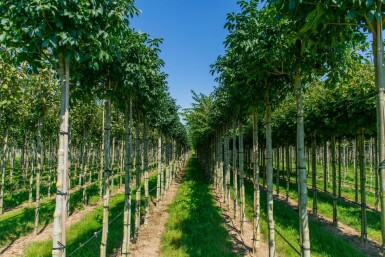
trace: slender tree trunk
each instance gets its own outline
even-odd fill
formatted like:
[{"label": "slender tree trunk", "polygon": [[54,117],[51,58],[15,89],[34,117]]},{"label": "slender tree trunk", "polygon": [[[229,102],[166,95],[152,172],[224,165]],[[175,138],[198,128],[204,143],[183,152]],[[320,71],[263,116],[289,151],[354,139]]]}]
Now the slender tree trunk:
[{"label": "slender tree trunk", "polygon": [[[111,168],[110,163],[111,133],[111,100],[109,97],[106,102],[106,119],[104,149],[105,147],[104,160],[105,165],[104,168],[104,180],[103,178],[104,185],[103,208],[104,206],[103,213],[103,221],[102,236],[100,248],[100,257],[106,257],[107,244],[109,221],[109,208],[110,188],[109,179]],[[108,84],[109,88],[111,83],[109,80]]]},{"label": "slender tree trunk", "polygon": [[0,199],[0,215],[4,213],[4,203],[3,198],[4,200],[5,179],[5,171],[6,165],[5,154],[7,150],[8,132],[7,125],[4,129],[4,133],[2,153],[1,165],[0,169],[1,175],[1,180]]},{"label": "slender tree trunk", "polygon": [[358,145],[357,138],[356,136],[354,143],[354,172],[355,192],[355,202],[358,203],[358,173],[357,169],[358,157],[358,150],[357,152]]},{"label": "slender tree trunk", "polygon": [[[381,221],[382,243],[382,251],[385,255],[385,123],[384,119],[385,111],[385,103],[383,77],[383,48],[382,25],[382,18],[374,20],[376,30],[373,34],[373,50],[375,66],[375,81],[376,87],[378,91],[377,98],[377,132],[378,146],[379,168],[380,193],[381,209]],[[376,2],[377,6],[377,10],[381,12],[382,8],[382,1],[378,0]]]},{"label": "slender tree trunk", "polygon": [[15,157],[15,143],[14,140],[10,151],[10,166],[9,179],[9,183],[12,184],[13,180],[14,163]]},{"label": "slender tree trunk", "polygon": [[285,148],[286,152],[286,167],[287,171],[286,182],[286,200],[287,202],[289,198],[290,184],[291,166],[290,164],[291,160],[290,155],[290,146],[286,146]]},{"label": "slender tree trunk", "polygon": [[280,155],[280,151],[279,147],[277,147],[276,151],[277,159],[276,157],[277,162],[277,166],[276,164],[277,169],[275,170],[277,170],[276,175],[276,191],[277,195],[279,195],[279,191],[280,177],[279,179],[280,171],[279,173],[280,169],[280,164],[279,159]]},{"label": "slender tree trunk", "polygon": [[316,133],[314,132],[312,136],[312,142],[311,146],[312,154],[312,182],[313,200],[313,214],[316,215],[317,215],[317,183],[316,185],[317,179],[317,170],[316,151]]},{"label": "slender tree trunk", "polygon": [[52,257],[59,257],[66,256],[66,229],[67,207],[67,201],[68,157],[68,131],[69,109],[69,61],[64,61],[64,53],[60,53],[59,58],[61,85],[61,98],[60,121],[59,141],[57,159],[58,164],[57,169],[57,180],[56,184],[57,188],[56,201],[54,216],[53,235],[53,240]]},{"label": "slender tree trunk", "polygon": [[337,227],[338,226],[337,213],[337,183],[336,179],[337,175],[336,168],[336,142],[334,134],[332,137],[331,144],[332,164],[332,174],[333,194],[333,226]]},{"label": "slender tree trunk", "polygon": [[275,229],[273,211],[273,164],[272,137],[271,105],[270,100],[268,100],[268,96],[266,96],[265,107],[266,105],[266,165],[267,187],[267,199],[268,221],[268,227],[269,231],[268,235],[269,245],[269,257],[275,257]]},{"label": "slender tree trunk", "polygon": [[29,185],[29,204],[32,204],[33,202],[33,186],[35,167],[36,154],[35,143],[35,139],[33,133],[31,137],[30,148],[30,154],[31,158],[30,159],[31,167]]},{"label": "slender tree trunk", "polygon": [[140,131],[139,127],[140,125],[140,121],[138,118],[137,121],[135,125],[136,130],[135,133],[136,140],[135,144],[136,150],[135,149],[136,157],[136,168],[135,166],[136,172],[136,190],[135,211],[135,220],[134,235],[134,239],[137,240],[139,234],[140,220],[140,210],[141,190],[141,162],[140,135]]},{"label": "slender tree trunk", "polygon": [[342,162],[342,154],[341,141],[339,138],[338,143],[338,197],[341,197],[341,190],[342,174],[341,166]]},{"label": "slender tree trunk", "polygon": [[238,181],[237,162],[237,156],[236,137],[236,122],[233,122],[233,136],[232,140],[233,146],[233,160],[232,158],[233,164],[233,173],[234,199],[233,205],[234,207],[234,218],[236,218],[238,201]]},{"label": "slender tree trunk", "polygon": [[366,206],[366,189],[365,185],[366,185],[365,163],[365,147],[364,128],[360,129],[359,140],[359,162],[360,174],[360,178],[361,184],[360,182],[361,200],[361,238],[365,244],[367,241],[367,227]]},{"label": "slender tree trunk", "polygon": [[34,234],[37,235],[38,233],[39,218],[40,202],[40,181],[41,175],[43,172],[44,163],[43,156],[42,138],[43,120],[43,115],[40,111],[40,113],[38,121],[37,142],[37,150],[36,148],[37,154],[37,163],[36,184],[36,200],[35,213]]},{"label": "slender tree trunk", "polygon": [[379,177],[378,160],[378,153],[377,140],[375,137],[374,141],[374,145],[375,165],[375,206],[376,210],[378,210],[379,204]]},{"label": "slender tree trunk", "polygon": [[144,205],[145,213],[144,224],[146,225],[148,224],[149,214],[149,183],[148,164],[148,133],[147,122],[144,118],[144,129],[143,134],[144,146],[143,150],[144,160],[144,169],[145,189],[145,203],[144,201],[145,207]]},{"label": "slender tree trunk", "polygon": [[158,165],[157,182],[157,204],[159,204],[161,196],[161,174],[163,169],[162,164],[162,134],[161,130],[159,130],[158,137]]},{"label": "slender tree trunk", "polygon": [[52,139],[50,136],[49,141],[49,145],[48,162],[48,190],[47,188],[48,198],[52,197],[51,196],[51,192],[52,176],[52,150],[53,152],[52,145]]},{"label": "slender tree trunk", "polygon": [[125,118],[125,153],[126,151],[125,158],[125,196],[123,224],[123,237],[122,252],[122,256],[128,257],[129,253],[130,246],[131,230],[131,181],[132,171],[132,156],[133,152],[132,139],[132,100],[130,99],[129,107],[126,103]]},{"label": "slender tree trunk", "polygon": [[229,155],[229,137],[227,129],[226,128],[225,135],[225,140],[224,138],[225,146],[224,148],[225,152],[225,165],[224,169],[225,177],[225,201],[227,205],[228,210],[229,209],[230,203],[230,174]]},{"label": "slender tree trunk", "polygon": [[105,134],[104,136],[105,128],[105,104],[103,100],[102,105],[102,110],[103,108],[102,117],[102,129],[101,133],[102,137],[101,145],[100,164],[99,174],[98,178],[99,182],[99,197],[100,201],[103,200],[103,176],[104,162],[105,156],[104,158],[105,148]]},{"label": "slender tree trunk", "polygon": [[260,210],[260,199],[259,176],[259,162],[258,158],[259,154],[258,152],[259,148],[258,141],[258,128],[257,111],[258,110],[254,109],[253,114],[253,174],[254,196],[254,217],[253,222],[254,220],[253,229],[254,227],[253,240],[254,244],[253,245],[253,251],[256,255],[260,246],[260,219],[261,215]]},{"label": "slender tree trunk", "polygon": [[310,257],[310,243],[309,230],[307,208],[307,173],[306,175],[304,140],[305,137],[304,132],[304,116],[303,112],[302,91],[302,85],[300,76],[301,72],[300,69],[295,77],[295,91],[297,107],[297,171],[299,179],[298,183],[300,191],[299,192],[299,209],[301,244],[301,253],[303,257]]},{"label": "slender tree trunk", "polygon": [[244,161],[243,134],[243,130],[241,122],[239,122],[239,179],[240,199],[240,224],[241,234],[243,234],[243,230],[245,218],[245,198],[244,179],[244,173],[243,169],[244,165]]}]

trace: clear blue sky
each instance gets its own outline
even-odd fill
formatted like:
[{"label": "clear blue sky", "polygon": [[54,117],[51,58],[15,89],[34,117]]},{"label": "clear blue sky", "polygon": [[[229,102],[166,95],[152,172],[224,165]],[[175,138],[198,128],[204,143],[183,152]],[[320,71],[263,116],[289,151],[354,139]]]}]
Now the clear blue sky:
[{"label": "clear blue sky", "polygon": [[183,108],[189,107],[192,101],[191,94],[191,89],[199,93],[200,92],[207,94],[212,92],[215,84],[214,79],[209,72],[210,70],[209,65],[215,62],[217,56],[224,53],[223,42],[226,36],[226,30],[223,28],[226,21],[227,12],[240,11],[234,0],[137,0],[136,5],[142,12],[138,17],[133,19],[131,26],[138,30],[148,33],[152,37],[164,39],[161,56],[165,63],[164,71],[169,75],[168,81],[172,97],[177,99],[177,104]]}]

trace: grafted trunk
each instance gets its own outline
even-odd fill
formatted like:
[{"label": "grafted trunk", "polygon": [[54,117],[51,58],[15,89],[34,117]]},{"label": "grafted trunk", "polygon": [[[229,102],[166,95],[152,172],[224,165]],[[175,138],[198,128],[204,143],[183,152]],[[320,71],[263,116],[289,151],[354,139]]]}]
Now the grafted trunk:
[{"label": "grafted trunk", "polygon": [[66,229],[67,207],[67,195],[68,163],[68,130],[69,108],[69,61],[64,61],[64,53],[60,53],[59,57],[59,61],[61,85],[61,97],[60,120],[60,124],[59,141],[57,159],[58,164],[57,169],[57,180],[56,184],[57,188],[56,202],[54,216],[52,257],[59,257],[66,256]]},{"label": "grafted trunk", "polygon": [[129,255],[131,232],[131,188],[132,166],[132,156],[133,152],[132,137],[132,103],[130,99],[129,108],[126,104],[125,117],[125,162],[125,195],[123,223],[123,235],[122,252],[122,256],[127,257]]},{"label": "grafted trunk", "polygon": [[[100,257],[106,257],[107,244],[109,220],[109,208],[110,188],[109,179],[111,168],[110,163],[111,131],[111,100],[109,97],[106,102],[106,118],[105,135],[105,139],[104,144],[105,142],[104,164],[105,162],[104,171],[104,178],[103,180],[104,184],[103,207],[103,219],[102,238],[100,248]],[[109,87],[111,82],[109,80]]]}]

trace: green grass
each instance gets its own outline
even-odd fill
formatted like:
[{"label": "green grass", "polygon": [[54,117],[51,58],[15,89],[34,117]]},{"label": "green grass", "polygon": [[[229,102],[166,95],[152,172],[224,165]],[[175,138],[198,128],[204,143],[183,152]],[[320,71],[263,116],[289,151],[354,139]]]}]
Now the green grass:
[{"label": "green grass", "polygon": [[[0,247],[3,247],[9,244],[13,241],[22,236],[30,232],[34,229],[35,209],[33,206],[23,208],[11,213],[7,213],[1,216],[0,217]],[[55,199],[47,199],[42,202],[40,209],[39,224],[39,229],[47,225],[53,221],[53,214],[55,206]],[[70,202],[69,204],[70,208],[69,213],[71,214],[73,211],[84,208],[82,201],[82,190],[78,190],[70,195]],[[97,197],[99,190],[96,184],[86,189],[89,199],[89,203],[97,202]]]},{"label": "green grass", "polygon": [[189,163],[183,177],[183,181],[178,190],[175,198],[168,208],[169,216],[166,225],[166,229],[162,237],[162,249],[161,256],[170,256],[177,257],[188,256],[192,257],[199,256],[203,256],[207,257],[214,256],[216,257],[235,256],[231,251],[231,239],[225,228],[221,214],[221,209],[215,206],[211,190],[202,170],[200,167],[196,158],[192,158]]},{"label": "green grass", "polygon": [[[85,215],[82,220],[72,225],[67,231],[67,256],[77,249],[82,244],[94,235],[94,233],[102,228],[103,209],[102,206],[97,206],[92,212]],[[124,205],[124,194],[120,193],[110,198],[109,221],[110,221],[107,248],[107,253],[111,254],[117,251],[120,247],[123,236],[123,217],[122,213]],[[30,257],[40,256],[39,257],[51,256],[52,242],[49,240],[41,242],[35,242],[28,245],[25,251],[25,256]],[[86,256],[99,256],[99,252],[101,239],[101,234],[99,234],[72,255],[71,256],[85,257]],[[156,174],[152,174],[149,179],[149,188],[150,190],[156,187]],[[142,185],[142,200],[141,204],[142,212],[143,214],[144,198],[144,188]],[[156,193],[156,189],[150,192],[150,196],[154,197]],[[134,213],[135,205],[135,201],[132,201],[132,214]],[[136,190],[134,189],[131,194],[134,196]],[[134,220],[134,215],[132,215],[132,225]],[[114,222],[110,222],[115,218]]]},{"label": "green grass", "polygon": [[[365,256],[344,240],[336,236],[326,229],[323,223],[313,220],[309,220],[311,247],[311,252],[312,256],[334,257],[358,257]],[[274,199],[274,220],[276,229],[299,251],[299,218],[298,211],[290,207],[286,202]],[[250,221],[252,220],[253,210],[253,184],[246,180],[245,185],[246,202],[245,209],[246,215]],[[276,232],[276,247],[277,251],[280,256],[299,256]],[[265,220],[267,217],[267,211],[266,192],[261,190],[261,210],[263,219],[261,225],[261,231],[266,241],[267,238],[267,224]]]},{"label": "green grass", "polygon": [[[353,228],[358,231],[362,230],[361,229],[361,207],[353,203],[347,202],[341,199],[337,199],[337,220]],[[381,222],[380,213],[371,210],[367,210],[367,214],[368,236],[376,241],[381,242]],[[331,195],[322,192],[318,192],[317,202],[318,214],[319,214],[332,219],[333,215],[333,199]],[[290,184],[289,197],[294,200],[298,200],[297,184],[293,183]],[[308,191],[308,206],[311,207],[313,200],[313,192],[310,188]],[[286,186],[285,182],[281,179],[280,186],[280,193],[286,195]]]}]

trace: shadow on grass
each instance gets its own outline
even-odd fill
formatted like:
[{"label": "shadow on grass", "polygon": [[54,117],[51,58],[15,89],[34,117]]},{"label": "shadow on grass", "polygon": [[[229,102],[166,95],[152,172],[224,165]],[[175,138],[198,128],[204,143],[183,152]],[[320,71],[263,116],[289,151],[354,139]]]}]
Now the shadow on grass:
[{"label": "shadow on grass", "polygon": [[[0,220],[0,247],[9,246],[18,238],[30,232],[34,229],[35,211],[35,207],[27,207],[25,208],[19,210],[21,211],[13,215],[8,217],[4,217],[4,219]],[[42,203],[39,210],[39,225],[44,227],[40,230],[40,234],[47,225],[53,221],[53,215],[55,207],[55,201],[53,198]],[[70,195],[70,205],[69,214],[71,214],[78,209],[83,208],[82,198],[83,190],[78,190]],[[87,193],[90,197],[98,194],[98,186],[94,184],[91,187],[87,188]]]},{"label": "shadow on grass", "polygon": [[[71,256],[84,257],[99,256],[101,239],[101,233],[97,233],[102,228],[103,210],[101,206],[97,206],[92,212],[85,215],[82,220],[72,225],[67,234],[67,256]],[[123,236],[123,215],[122,213],[124,205],[124,194],[120,193],[110,198],[109,219],[109,227],[107,247],[107,254],[110,255],[117,252],[121,245]],[[31,243],[26,250],[26,256],[38,256],[40,257],[51,256],[52,242],[50,241]],[[149,186],[150,190],[156,186],[156,174],[149,177]],[[134,224],[134,219],[135,201],[133,199],[131,207],[132,216],[131,224]],[[141,206],[144,206],[144,188],[142,185],[142,193]],[[155,196],[157,190],[152,190],[150,193],[151,196]],[[133,197],[136,191],[137,190],[132,190]],[[82,196],[80,193],[80,199]]]},{"label": "shadow on grass", "polygon": [[232,246],[231,239],[225,228],[221,214],[220,208],[215,206],[213,197],[210,191],[209,185],[206,181],[205,176],[196,159],[192,157],[183,176],[183,180],[172,203],[168,206],[169,217],[166,224],[166,229],[162,237],[162,251],[161,256],[189,256],[193,257],[200,256],[235,256],[231,250]]},{"label": "shadow on grass", "polygon": [[[324,225],[318,221],[309,219],[309,224],[312,256],[359,257],[364,256],[350,245],[348,242],[338,237],[326,229]],[[298,210],[291,207],[284,201],[274,198],[274,220],[276,227],[283,236],[298,250],[300,250],[299,243],[299,217]],[[246,205],[246,213],[249,219],[252,219],[253,199],[253,186],[251,182],[247,181],[245,183]],[[277,247],[278,253],[285,256],[299,256],[287,243],[283,241],[276,232]],[[261,193],[261,208],[262,216],[266,218],[267,209],[266,192],[262,190]],[[262,231],[266,230],[265,235],[267,235],[267,224],[263,221],[261,228]]]}]

